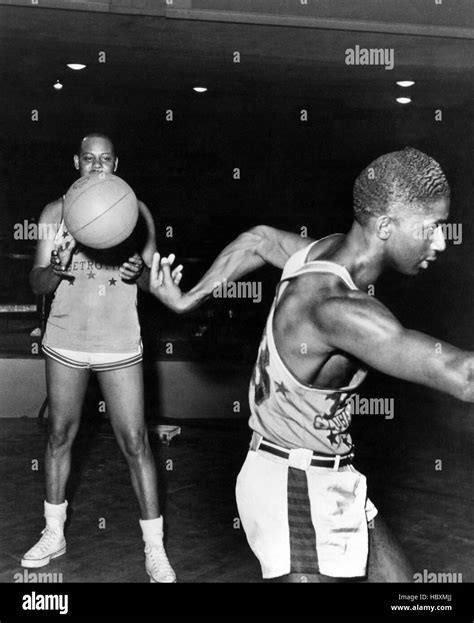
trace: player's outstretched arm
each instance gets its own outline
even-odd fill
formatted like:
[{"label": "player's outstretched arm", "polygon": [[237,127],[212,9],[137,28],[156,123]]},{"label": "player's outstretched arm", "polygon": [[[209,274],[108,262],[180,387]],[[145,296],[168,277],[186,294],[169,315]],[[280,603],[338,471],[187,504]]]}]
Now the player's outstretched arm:
[{"label": "player's outstretched arm", "polygon": [[[150,287],[150,291],[169,307],[178,313],[187,312],[197,307],[208,298],[219,283],[225,281],[235,281],[266,264],[270,264],[282,269],[289,257],[312,242],[312,239],[302,237],[297,234],[280,230],[264,225],[259,225],[239,235],[235,240],[225,247],[199,282],[188,293],[182,293],[178,288],[174,288],[170,276],[170,272],[165,263],[165,267],[159,267],[157,262],[152,266]],[[159,269],[163,269],[163,273],[159,287],[157,286]]]},{"label": "player's outstretched arm", "polygon": [[404,328],[385,306],[375,299],[364,294],[358,294],[350,297],[334,297],[315,307],[312,312],[314,323],[329,345],[354,356],[377,370],[400,379],[418,383],[447,393],[463,401],[474,402],[474,352],[464,351],[452,345],[422,333]]}]

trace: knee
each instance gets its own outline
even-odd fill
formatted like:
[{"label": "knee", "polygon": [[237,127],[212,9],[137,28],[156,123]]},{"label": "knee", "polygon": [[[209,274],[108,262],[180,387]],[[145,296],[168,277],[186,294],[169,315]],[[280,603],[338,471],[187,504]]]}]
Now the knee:
[{"label": "knee", "polygon": [[54,427],[49,430],[48,437],[48,445],[50,450],[53,454],[56,453],[67,450],[71,447],[74,439],[74,434],[73,430],[69,427]]},{"label": "knee", "polygon": [[127,458],[139,458],[146,454],[148,451],[149,446],[147,437],[146,432],[138,432],[134,433],[130,433],[123,437],[122,442],[123,450]]}]

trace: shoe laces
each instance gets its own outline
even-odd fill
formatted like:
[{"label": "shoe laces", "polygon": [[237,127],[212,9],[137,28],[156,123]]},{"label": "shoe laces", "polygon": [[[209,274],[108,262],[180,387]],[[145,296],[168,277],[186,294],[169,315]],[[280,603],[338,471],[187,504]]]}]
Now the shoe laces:
[{"label": "shoe laces", "polygon": [[42,530],[41,534],[44,535],[40,539],[36,545],[34,549],[37,551],[48,551],[56,540],[60,537],[60,533],[51,528],[47,526],[47,527]]},{"label": "shoe laces", "polygon": [[147,558],[149,572],[157,582],[174,582],[176,579],[176,575],[169,562],[163,544],[154,544],[152,545],[146,545],[144,550]]}]

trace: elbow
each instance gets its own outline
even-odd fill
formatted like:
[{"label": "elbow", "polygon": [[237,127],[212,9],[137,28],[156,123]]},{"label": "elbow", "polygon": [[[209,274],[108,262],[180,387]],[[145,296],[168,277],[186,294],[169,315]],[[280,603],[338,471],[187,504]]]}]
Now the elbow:
[{"label": "elbow", "polygon": [[252,254],[262,255],[263,250],[267,248],[270,238],[270,227],[266,225],[257,225],[240,234],[236,242],[242,243]]},{"label": "elbow", "polygon": [[41,268],[34,268],[30,273],[29,277],[29,281],[30,287],[32,291],[35,296],[42,296],[50,293],[50,290],[47,289],[41,277]]},{"label": "elbow", "polygon": [[38,283],[37,284],[36,273],[34,269],[30,274],[29,277],[29,281],[30,287],[32,291],[35,296],[40,296],[44,293],[42,293]]},{"label": "elbow", "polygon": [[462,401],[472,403],[474,402],[474,361],[472,358],[466,363],[465,370],[463,376],[462,388],[459,396]]},{"label": "elbow", "polygon": [[474,358],[470,353],[468,357],[466,357],[466,353],[463,353],[461,360],[457,365],[452,366],[450,371],[455,374],[453,385],[452,395],[463,402],[474,403]]},{"label": "elbow", "polygon": [[255,236],[257,236],[260,238],[265,238],[268,236],[269,226],[261,224],[253,227],[245,232],[243,235],[248,234]]}]

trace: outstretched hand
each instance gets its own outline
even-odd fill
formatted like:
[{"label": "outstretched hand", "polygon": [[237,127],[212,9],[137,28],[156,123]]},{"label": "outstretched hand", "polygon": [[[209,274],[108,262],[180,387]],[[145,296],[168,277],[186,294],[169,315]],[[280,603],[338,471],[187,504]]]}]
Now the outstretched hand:
[{"label": "outstretched hand", "polygon": [[170,256],[161,258],[159,252],[154,252],[150,274],[150,281],[149,285],[150,291],[154,296],[173,311],[178,312],[182,310],[181,302],[184,296],[179,286],[182,276],[183,265],[179,265],[172,270],[171,267],[175,259],[175,255],[171,254]]}]

